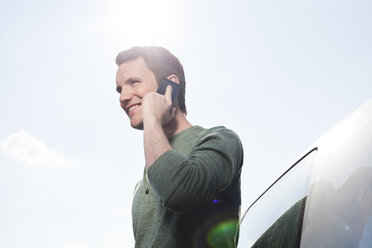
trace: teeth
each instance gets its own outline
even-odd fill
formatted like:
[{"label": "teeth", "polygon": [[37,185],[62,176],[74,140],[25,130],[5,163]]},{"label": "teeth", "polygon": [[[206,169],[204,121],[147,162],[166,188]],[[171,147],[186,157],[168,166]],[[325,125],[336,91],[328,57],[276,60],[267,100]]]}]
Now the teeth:
[{"label": "teeth", "polygon": [[129,112],[134,109],[138,107],[140,105],[135,105],[129,108]]}]

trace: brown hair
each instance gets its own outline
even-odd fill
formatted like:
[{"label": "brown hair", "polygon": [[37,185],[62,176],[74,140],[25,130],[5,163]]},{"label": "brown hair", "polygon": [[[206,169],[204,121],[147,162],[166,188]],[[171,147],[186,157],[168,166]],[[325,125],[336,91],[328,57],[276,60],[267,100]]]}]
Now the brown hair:
[{"label": "brown hair", "polygon": [[127,50],[121,52],[117,55],[115,63],[119,66],[128,61],[134,60],[138,58],[142,57],[150,70],[153,72],[158,83],[162,78],[170,76],[172,73],[178,77],[180,87],[177,99],[178,99],[178,104],[181,111],[186,115],[185,96],[185,77],[183,67],[179,60],[165,48],[152,46],[147,47],[133,47]]}]

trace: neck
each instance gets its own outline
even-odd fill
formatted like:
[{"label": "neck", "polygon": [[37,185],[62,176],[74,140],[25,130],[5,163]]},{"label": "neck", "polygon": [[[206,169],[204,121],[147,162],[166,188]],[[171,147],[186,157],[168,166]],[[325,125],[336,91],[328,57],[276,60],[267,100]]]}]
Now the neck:
[{"label": "neck", "polygon": [[172,137],[178,133],[192,126],[192,124],[188,121],[183,113],[177,109],[177,111],[175,117],[169,122],[163,126],[163,128],[164,132],[168,139]]}]

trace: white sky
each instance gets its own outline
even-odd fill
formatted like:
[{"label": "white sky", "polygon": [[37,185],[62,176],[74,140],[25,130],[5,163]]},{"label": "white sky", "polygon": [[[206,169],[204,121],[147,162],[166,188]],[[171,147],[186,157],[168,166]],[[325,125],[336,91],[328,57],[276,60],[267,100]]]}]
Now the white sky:
[{"label": "white sky", "polygon": [[372,2],[367,0],[259,1],[170,1],[69,0],[63,1],[16,0],[0,2],[0,84],[0,248],[68,248],[129,247],[133,245],[130,208],[134,185],[141,176],[144,164],[141,132],[131,129],[127,118],[119,106],[115,85],[116,66],[114,60],[117,53],[134,45],[163,45],[180,58],[185,68],[187,82],[186,101],[190,122],[207,127],[223,125],[239,133],[245,149],[244,172],[242,176],[243,206],[247,206],[314,141],[324,132],[361,104],[372,97]]}]

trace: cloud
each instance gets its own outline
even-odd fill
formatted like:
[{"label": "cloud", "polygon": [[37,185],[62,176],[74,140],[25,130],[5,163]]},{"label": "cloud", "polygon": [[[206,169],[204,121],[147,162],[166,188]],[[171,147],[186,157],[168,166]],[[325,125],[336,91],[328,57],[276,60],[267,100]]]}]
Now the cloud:
[{"label": "cloud", "polygon": [[70,167],[73,165],[73,161],[66,159],[63,155],[52,149],[42,142],[23,130],[21,130],[9,136],[9,137],[4,140],[0,141],[0,154],[6,158],[5,162],[10,159],[18,162],[22,164],[27,167],[51,168],[54,167]]}]

